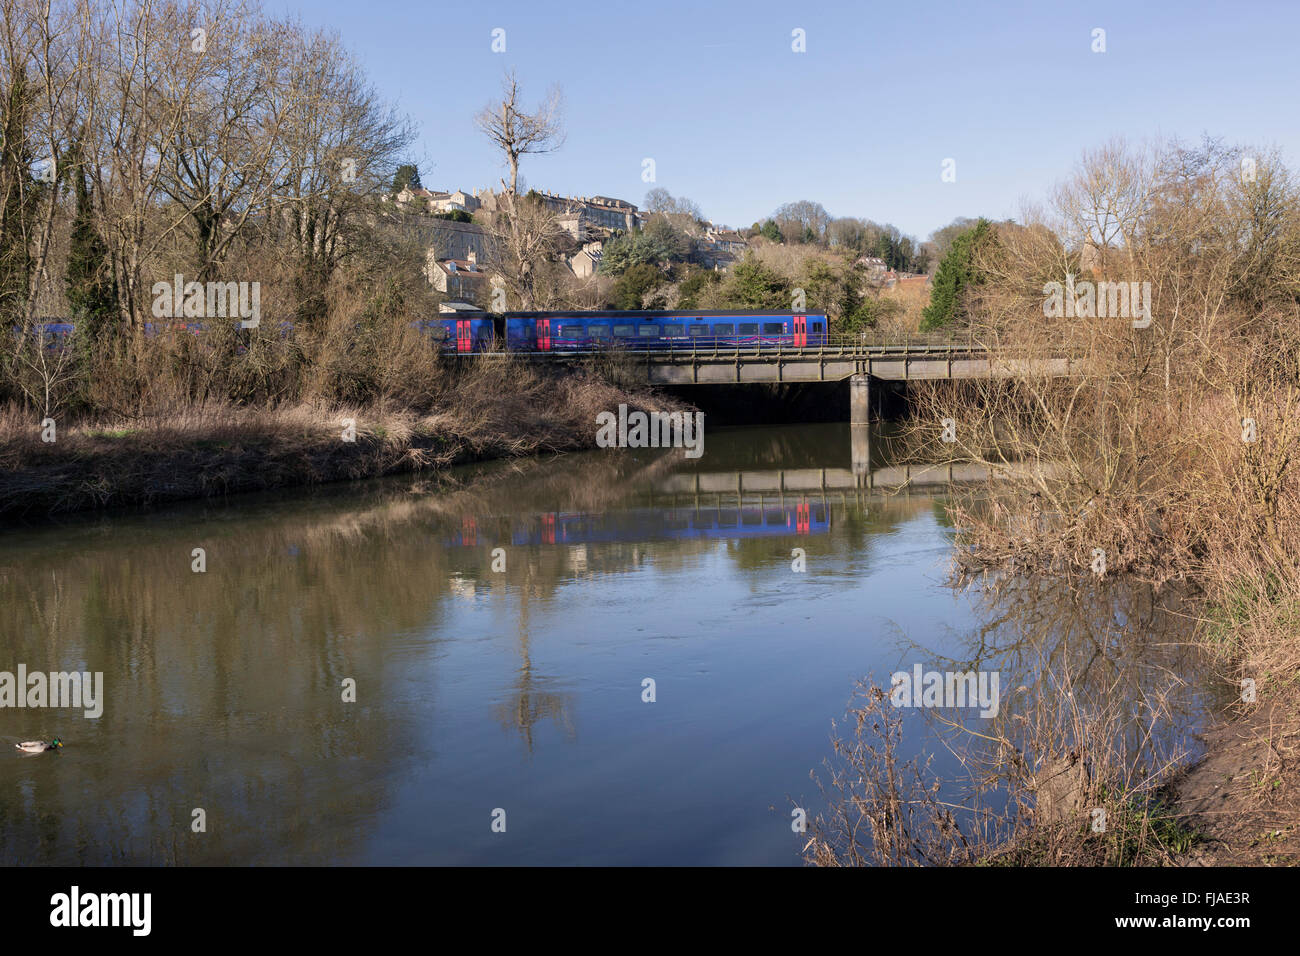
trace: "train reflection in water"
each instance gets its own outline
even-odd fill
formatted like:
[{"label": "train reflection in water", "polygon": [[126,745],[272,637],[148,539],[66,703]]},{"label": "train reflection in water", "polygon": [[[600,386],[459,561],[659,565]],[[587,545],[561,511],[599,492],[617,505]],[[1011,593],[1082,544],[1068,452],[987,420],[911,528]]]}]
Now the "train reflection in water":
[{"label": "train reflection in water", "polygon": [[799,536],[828,533],[831,528],[831,511],[826,502],[754,503],[732,501],[694,507],[641,508],[599,513],[548,512],[516,520],[463,515],[460,532],[444,542],[448,545],[474,547],[508,543],[515,546],[615,542],[636,542],[673,539],[733,539],[790,535]]}]

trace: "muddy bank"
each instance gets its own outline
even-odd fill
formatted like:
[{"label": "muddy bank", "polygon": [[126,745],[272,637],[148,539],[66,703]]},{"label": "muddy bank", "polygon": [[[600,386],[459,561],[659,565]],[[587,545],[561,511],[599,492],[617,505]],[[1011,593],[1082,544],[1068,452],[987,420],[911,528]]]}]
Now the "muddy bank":
[{"label": "muddy bank", "polygon": [[1178,862],[1192,866],[1292,866],[1300,864],[1300,776],[1294,759],[1300,734],[1295,715],[1279,703],[1226,719],[1204,734],[1207,752],[1203,759],[1179,775],[1170,788],[1183,823],[1197,834],[1197,844]]}]

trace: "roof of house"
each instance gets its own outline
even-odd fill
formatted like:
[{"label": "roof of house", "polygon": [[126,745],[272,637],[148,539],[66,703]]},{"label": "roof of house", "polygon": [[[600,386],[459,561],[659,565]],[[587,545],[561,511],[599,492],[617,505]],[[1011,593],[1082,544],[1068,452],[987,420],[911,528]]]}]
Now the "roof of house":
[{"label": "roof of house", "polygon": [[439,267],[449,274],[463,274],[475,277],[485,277],[486,273],[478,267],[477,263],[461,259],[443,259],[438,261]]}]

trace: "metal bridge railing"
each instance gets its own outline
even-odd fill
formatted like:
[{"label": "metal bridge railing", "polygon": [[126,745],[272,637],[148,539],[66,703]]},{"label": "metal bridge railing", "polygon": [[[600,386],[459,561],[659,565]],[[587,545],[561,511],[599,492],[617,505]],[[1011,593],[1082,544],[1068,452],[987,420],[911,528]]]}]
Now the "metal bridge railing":
[{"label": "metal bridge railing", "polygon": [[729,340],[725,337],[700,337],[689,340],[675,340],[670,345],[630,348],[628,354],[646,354],[658,357],[675,356],[683,359],[743,356],[857,357],[869,354],[980,353],[988,351],[986,346],[965,335],[934,333],[893,334],[869,332],[862,334],[832,334],[803,346],[787,342],[769,343],[743,342],[738,339]]}]

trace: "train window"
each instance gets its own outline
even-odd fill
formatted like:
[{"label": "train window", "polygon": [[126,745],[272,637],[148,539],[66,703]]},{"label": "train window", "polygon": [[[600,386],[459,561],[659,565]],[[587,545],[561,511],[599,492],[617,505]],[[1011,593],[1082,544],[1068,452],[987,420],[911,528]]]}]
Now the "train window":
[{"label": "train window", "polygon": [[592,325],[588,329],[589,336],[594,339],[604,339],[610,337],[610,330],[608,326]]},{"label": "train window", "polygon": [[633,337],[635,334],[634,326],[630,325],[613,325],[613,335],[616,337]]},{"label": "train window", "polygon": [[822,329],[822,322],[813,322],[811,325],[811,329],[815,332],[820,332]]},{"label": "train window", "polygon": [[658,325],[654,324],[643,324],[638,327],[638,336],[658,337],[660,334],[660,329]]},{"label": "train window", "polygon": [[664,331],[663,333],[665,337],[684,337],[685,333],[685,327],[680,324],[668,324],[663,327]]},{"label": "train window", "polygon": [[689,336],[700,336],[707,335],[709,332],[708,326],[701,324],[694,324],[688,327]]},{"label": "train window", "polygon": [[449,335],[448,329],[442,325],[433,325],[426,328],[428,332],[434,339],[446,339]]},{"label": "train window", "polygon": [[728,336],[735,334],[735,329],[733,323],[716,323],[713,327],[714,334],[721,336],[725,335]]},{"label": "train window", "polygon": [[782,334],[784,331],[784,323],[778,322],[773,323],[764,323],[763,328],[763,334],[770,335]]},{"label": "train window", "polygon": [[742,335],[752,335],[758,333],[758,323],[741,323],[739,326],[739,333]]},{"label": "train window", "polygon": [[582,338],[584,333],[583,327],[579,325],[560,325],[558,333],[559,337],[566,338]]}]

